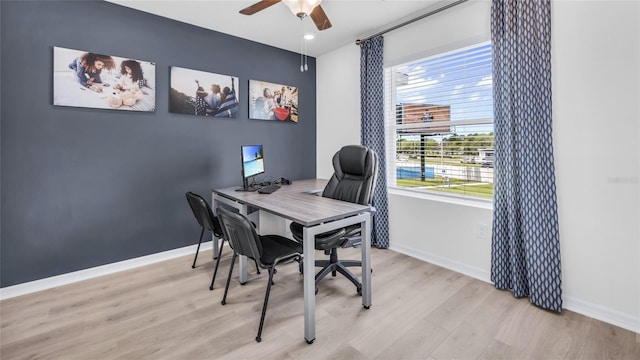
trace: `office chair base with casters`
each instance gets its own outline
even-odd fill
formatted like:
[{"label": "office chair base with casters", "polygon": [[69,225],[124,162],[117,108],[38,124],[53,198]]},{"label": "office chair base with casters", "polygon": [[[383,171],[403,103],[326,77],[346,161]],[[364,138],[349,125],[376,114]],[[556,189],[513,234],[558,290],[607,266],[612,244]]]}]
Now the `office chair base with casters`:
[{"label": "office chair base with casters", "polygon": [[315,282],[316,286],[326,276],[330,273],[334,276],[336,276],[338,272],[352,282],[356,288],[357,295],[362,295],[362,285],[358,278],[349,270],[348,271],[347,266],[355,266],[362,267],[361,262],[357,261],[338,261],[336,249],[331,249],[329,260],[318,260],[314,263],[316,267],[323,267],[315,276]]},{"label": "office chair base with casters", "polygon": [[[349,233],[359,231],[359,227],[352,227],[354,228],[342,229],[316,236],[316,250],[324,250],[325,254],[330,256],[329,260],[315,260],[315,267],[323,268],[315,275],[316,295],[318,292],[317,284],[330,272],[332,276],[336,276],[338,272],[344,276],[353,283],[356,288],[356,292],[360,295],[362,294],[362,285],[358,278],[346,267],[361,267],[363,262],[354,260],[338,260],[337,250],[345,241],[345,236]],[[297,241],[302,242],[302,225],[293,222],[290,227],[292,235]],[[300,265],[300,271],[302,274],[302,265]]]}]

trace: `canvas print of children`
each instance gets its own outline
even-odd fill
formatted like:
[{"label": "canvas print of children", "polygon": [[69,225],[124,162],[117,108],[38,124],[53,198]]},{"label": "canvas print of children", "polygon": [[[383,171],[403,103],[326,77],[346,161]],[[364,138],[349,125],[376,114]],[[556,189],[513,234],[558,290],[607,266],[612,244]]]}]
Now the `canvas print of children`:
[{"label": "canvas print of children", "polygon": [[53,105],[137,111],[155,111],[155,64],[151,62],[79,50],[58,47],[54,47],[54,72],[53,76],[54,90]]}]

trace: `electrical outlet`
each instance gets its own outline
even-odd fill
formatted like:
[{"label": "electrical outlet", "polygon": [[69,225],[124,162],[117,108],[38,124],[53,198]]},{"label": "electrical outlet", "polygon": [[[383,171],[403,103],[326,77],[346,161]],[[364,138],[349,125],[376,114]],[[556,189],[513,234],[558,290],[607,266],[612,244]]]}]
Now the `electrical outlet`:
[{"label": "electrical outlet", "polygon": [[476,238],[480,240],[488,239],[489,235],[489,228],[487,224],[483,223],[478,223],[476,226]]}]

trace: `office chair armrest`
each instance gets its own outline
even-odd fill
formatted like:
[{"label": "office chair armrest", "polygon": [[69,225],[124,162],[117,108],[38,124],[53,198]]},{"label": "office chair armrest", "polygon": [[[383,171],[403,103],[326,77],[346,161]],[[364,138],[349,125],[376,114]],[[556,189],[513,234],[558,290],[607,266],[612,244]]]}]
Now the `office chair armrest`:
[{"label": "office chair armrest", "polygon": [[343,248],[359,248],[362,244],[362,238],[360,234],[353,236],[347,238],[341,246]]},{"label": "office chair armrest", "polygon": [[319,195],[325,190],[321,189],[312,189],[314,190],[310,190],[305,192],[306,194],[315,195]]}]

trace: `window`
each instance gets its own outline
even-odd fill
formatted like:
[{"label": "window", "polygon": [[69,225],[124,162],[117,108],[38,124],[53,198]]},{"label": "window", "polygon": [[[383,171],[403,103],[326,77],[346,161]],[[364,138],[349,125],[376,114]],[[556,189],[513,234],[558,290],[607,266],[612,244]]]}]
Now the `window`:
[{"label": "window", "polygon": [[412,190],[479,198],[491,199],[493,192],[493,170],[494,151],[492,73],[491,45],[487,43],[391,67],[385,69],[385,91],[387,134],[387,179],[390,188],[407,188]]}]

